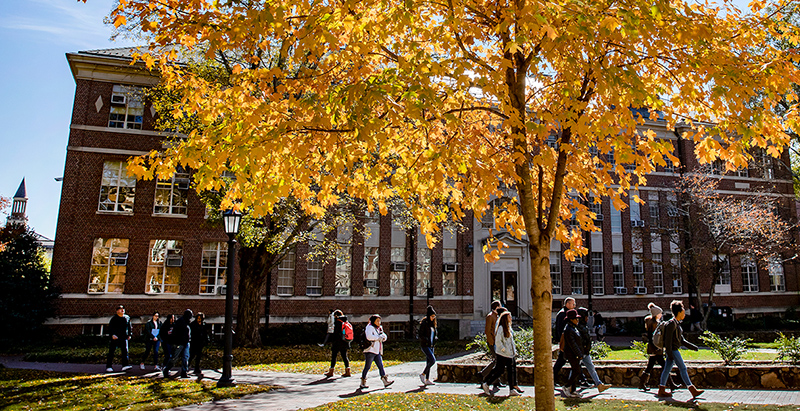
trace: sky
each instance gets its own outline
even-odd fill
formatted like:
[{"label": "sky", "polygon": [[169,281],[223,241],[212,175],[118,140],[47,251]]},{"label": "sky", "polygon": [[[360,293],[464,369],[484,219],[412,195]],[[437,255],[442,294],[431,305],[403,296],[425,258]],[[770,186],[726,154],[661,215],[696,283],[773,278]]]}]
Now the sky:
[{"label": "sky", "polygon": [[[54,240],[62,184],[54,179],[63,176],[75,85],[64,53],[86,50],[129,46],[133,44],[124,40],[110,41],[113,29],[102,21],[115,5],[115,0],[89,0],[85,3],[75,0],[3,0],[0,6],[0,108],[0,177],[0,196],[9,197],[14,195],[22,179],[26,178],[28,222],[40,234]],[[734,0],[734,4],[741,8],[746,8],[746,0]],[[1,216],[0,224],[4,224],[5,216]]]}]

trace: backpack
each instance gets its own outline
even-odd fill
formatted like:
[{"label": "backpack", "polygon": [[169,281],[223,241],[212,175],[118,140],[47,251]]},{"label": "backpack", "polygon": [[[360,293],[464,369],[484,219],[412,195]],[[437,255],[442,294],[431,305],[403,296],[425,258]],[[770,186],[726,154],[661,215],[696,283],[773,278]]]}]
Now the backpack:
[{"label": "backpack", "polygon": [[359,347],[363,350],[365,350],[371,347],[372,343],[373,342],[368,340],[366,334],[366,330],[365,330],[361,332],[359,339]]},{"label": "backpack", "polygon": [[665,329],[668,321],[662,321],[658,323],[658,324],[653,334],[652,339],[652,343],[656,348],[660,349],[664,348]]},{"label": "backpack", "polygon": [[353,327],[349,321],[344,321],[342,324],[342,333],[345,341],[352,341],[354,338],[354,332]]}]

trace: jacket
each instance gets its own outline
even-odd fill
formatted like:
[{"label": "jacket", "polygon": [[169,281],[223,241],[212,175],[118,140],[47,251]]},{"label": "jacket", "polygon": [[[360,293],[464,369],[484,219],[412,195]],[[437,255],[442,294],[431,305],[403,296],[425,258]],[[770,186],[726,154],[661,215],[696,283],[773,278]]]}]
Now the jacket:
[{"label": "jacket", "polygon": [[190,329],[192,348],[200,348],[205,346],[209,341],[209,326],[204,322],[199,324],[197,321],[193,321],[190,325]]},{"label": "jacket", "polygon": [[561,335],[564,331],[565,326],[567,325],[566,316],[566,309],[563,308],[557,313],[555,323],[555,328],[553,332],[553,337],[555,342],[558,343]]},{"label": "jacket", "polygon": [[126,315],[121,316],[115,315],[109,320],[108,327],[108,334],[110,339],[113,336],[117,336],[117,338],[121,340],[125,340],[129,339],[132,335],[132,329],[130,321],[130,317]]},{"label": "jacket", "polygon": [[664,331],[664,353],[670,357],[672,352],[679,349],[681,345],[696,351],[699,347],[685,340],[683,336],[683,331],[677,319],[673,318],[667,322]]},{"label": "jacket", "polygon": [[581,346],[584,356],[590,353],[592,345],[591,337],[589,329],[587,324],[579,321],[579,323],[576,327],[580,335],[581,342]]},{"label": "jacket", "polygon": [[654,345],[652,341],[653,339],[653,334],[658,325],[658,321],[650,315],[645,317],[645,336],[647,344],[647,353],[649,356],[658,355],[662,355],[663,351]]},{"label": "jacket", "polygon": [[191,340],[191,332],[190,323],[191,317],[184,316],[176,321],[171,334],[172,338],[172,344],[177,345],[184,345],[188,344]]},{"label": "jacket", "polygon": [[495,334],[496,324],[498,316],[496,312],[492,310],[486,317],[485,332],[487,343],[490,347],[495,345]]},{"label": "jacket", "polygon": [[425,317],[420,324],[418,336],[419,336],[420,342],[421,347],[434,347],[437,339],[438,339],[437,333],[437,329],[432,321],[430,321],[429,317]]},{"label": "jacket", "polygon": [[327,323],[327,333],[333,333],[336,331],[334,330],[335,324],[335,318],[333,313],[331,313],[328,317],[326,321]]},{"label": "jacket", "polygon": [[367,353],[372,353],[378,355],[383,355],[383,343],[388,339],[387,335],[383,332],[382,327],[375,328],[372,324],[368,324],[365,329],[365,332],[367,340],[372,342],[370,346],[362,352]]},{"label": "jacket", "polygon": [[173,344],[173,336],[172,334],[175,326],[175,322],[170,323],[169,321],[165,321],[162,326],[161,330],[159,333],[159,337],[162,341],[162,342],[170,345]]},{"label": "jacket", "polygon": [[584,353],[582,349],[580,333],[578,329],[569,321],[564,329],[565,346],[564,349],[564,354],[569,358],[576,358],[581,359],[584,357]]},{"label": "jacket", "polygon": [[156,338],[161,340],[161,336],[160,331],[162,327],[161,321],[157,321],[155,322],[151,319],[145,323],[143,334],[144,338],[148,341],[153,341],[153,330],[159,329],[159,333]]},{"label": "jacket", "polygon": [[495,330],[495,353],[500,356],[508,358],[515,358],[517,353],[516,354],[514,339],[514,333],[513,329],[509,330],[509,337],[506,337],[501,325],[498,321]]},{"label": "jacket", "polygon": [[344,348],[349,350],[350,346],[350,341],[346,340],[346,339],[343,333],[343,324],[349,319],[345,316],[337,317],[334,323],[334,327],[333,334],[331,339],[332,343],[332,350],[336,350]]}]

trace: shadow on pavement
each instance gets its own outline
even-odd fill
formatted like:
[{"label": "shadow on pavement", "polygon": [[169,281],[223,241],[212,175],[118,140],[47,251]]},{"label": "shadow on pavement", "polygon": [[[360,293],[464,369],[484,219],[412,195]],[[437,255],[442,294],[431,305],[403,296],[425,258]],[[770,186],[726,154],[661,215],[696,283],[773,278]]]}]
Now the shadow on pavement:
[{"label": "shadow on pavement", "polygon": [[311,386],[315,385],[326,384],[332,383],[338,380],[338,378],[324,378],[304,384],[303,385]]}]

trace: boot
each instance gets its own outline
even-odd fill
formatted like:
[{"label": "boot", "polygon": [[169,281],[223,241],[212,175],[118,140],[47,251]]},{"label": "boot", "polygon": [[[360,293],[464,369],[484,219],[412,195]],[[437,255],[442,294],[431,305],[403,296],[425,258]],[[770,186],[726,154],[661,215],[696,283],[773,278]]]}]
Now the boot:
[{"label": "boot", "polygon": [[362,378],[360,384],[359,388],[362,389],[364,389],[369,388],[367,384],[366,383],[366,378]]},{"label": "boot", "polygon": [[395,381],[391,381],[387,378],[389,377],[385,375],[381,377],[381,379],[383,382],[385,388],[391,386],[394,382]]},{"label": "boot", "polygon": [[350,367],[346,367],[345,372],[346,373],[342,374],[342,377],[350,377],[351,375],[351,371]]},{"label": "boot", "polygon": [[657,394],[657,397],[671,398],[672,396],[672,394],[671,393],[667,393],[666,388],[664,385],[660,385],[659,388],[659,390]]},{"label": "boot", "polygon": [[648,382],[649,382],[650,374],[644,371],[640,377],[639,389],[646,392],[649,391]]},{"label": "boot", "polygon": [[324,374],[326,378],[330,378],[334,376],[334,368],[329,368],[328,372]]},{"label": "boot", "polygon": [[693,399],[694,398],[698,397],[703,394],[704,390],[700,390],[698,389],[693,385],[692,385],[688,387],[688,389],[692,395]]}]

